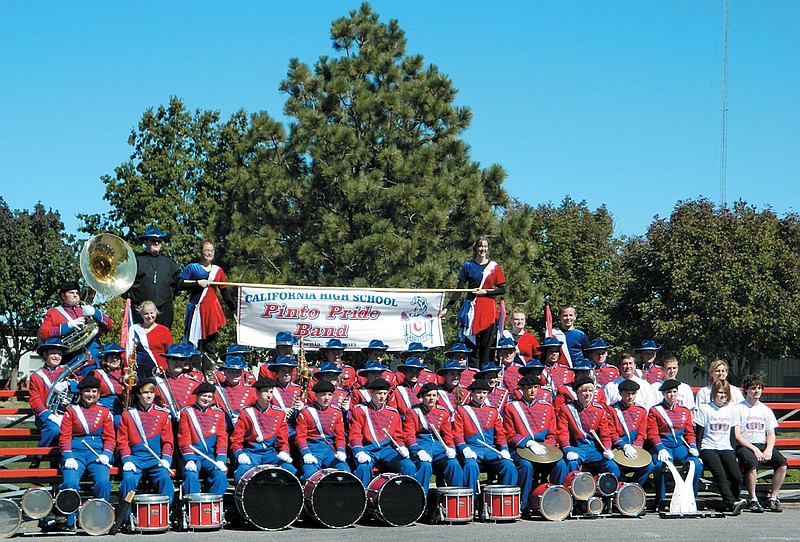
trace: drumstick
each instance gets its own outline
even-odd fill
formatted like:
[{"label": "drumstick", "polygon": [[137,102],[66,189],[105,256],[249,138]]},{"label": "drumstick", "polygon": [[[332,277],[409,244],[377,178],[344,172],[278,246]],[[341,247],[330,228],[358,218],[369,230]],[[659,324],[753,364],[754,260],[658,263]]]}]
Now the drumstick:
[{"label": "drumstick", "polygon": [[88,444],[85,440],[86,439],[82,439],[81,442],[85,447],[91,451],[93,455],[95,455],[97,459],[100,459],[101,455]]},{"label": "drumstick", "polygon": [[130,508],[131,503],[135,495],[135,490],[130,490],[127,494],[124,499],[121,503],[117,511],[115,522],[110,531],[109,532],[110,535],[115,535],[118,531],[122,524],[127,513]]},{"label": "drumstick", "polygon": [[500,455],[500,451],[497,449],[493,447],[484,441],[480,439],[477,440],[477,441],[492,451],[493,451],[499,455]]},{"label": "drumstick", "polygon": [[600,447],[600,448],[604,450],[606,449],[604,445],[599,437],[595,431],[596,430],[590,430],[590,432],[589,432],[593,437]]},{"label": "drumstick", "polygon": [[434,425],[430,425],[431,430],[434,436],[437,440],[445,449],[445,451],[448,447],[442,438],[438,430]]},{"label": "drumstick", "polygon": [[194,446],[192,445],[189,447],[202,458],[214,464],[216,463],[216,461],[206,454]]},{"label": "drumstick", "polygon": [[400,446],[397,442],[392,436],[386,428],[383,428],[383,431],[390,440],[393,445],[396,449],[400,449]]}]

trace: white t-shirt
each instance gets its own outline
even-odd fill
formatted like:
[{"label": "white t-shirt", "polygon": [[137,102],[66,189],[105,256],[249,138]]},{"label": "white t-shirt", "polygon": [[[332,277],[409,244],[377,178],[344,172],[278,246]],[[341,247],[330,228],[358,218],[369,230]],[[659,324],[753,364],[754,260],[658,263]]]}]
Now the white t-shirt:
[{"label": "white t-shirt", "polygon": [[[695,407],[695,399],[691,387],[685,383],[681,383],[678,388],[678,393],[676,399],[677,404],[693,411]],[[663,395],[660,390],[663,381],[658,381],[652,384],[653,393],[660,403],[663,397]]]},{"label": "white t-shirt", "polygon": [[[699,408],[702,404],[712,403],[711,390],[711,384],[699,389],[696,398],[696,406]],[[744,400],[744,397],[740,389],[736,386],[730,385],[731,395],[731,404],[738,404]]]},{"label": "white t-shirt", "polygon": [[[639,384],[640,387],[637,393],[634,403],[642,407],[646,410],[660,402],[661,398],[656,399],[651,386],[648,382],[635,376],[630,379]],[[625,379],[621,376],[606,385],[605,390],[607,404],[611,405],[622,399],[618,387]]]},{"label": "white t-shirt", "polygon": [[753,444],[765,444],[767,431],[774,430],[778,427],[778,423],[773,411],[764,404],[759,401],[756,405],[750,405],[746,400],[736,405],[739,418],[738,424],[742,435],[746,440]]},{"label": "white t-shirt", "polygon": [[733,451],[731,443],[731,431],[735,425],[738,425],[739,419],[739,415],[736,406],[730,403],[722,407],[718,407],[715,403],[708,403],[700,405],[694,418],[694,423],[704,429],[702,442],[699,449],[724,451],[727,450]]}]

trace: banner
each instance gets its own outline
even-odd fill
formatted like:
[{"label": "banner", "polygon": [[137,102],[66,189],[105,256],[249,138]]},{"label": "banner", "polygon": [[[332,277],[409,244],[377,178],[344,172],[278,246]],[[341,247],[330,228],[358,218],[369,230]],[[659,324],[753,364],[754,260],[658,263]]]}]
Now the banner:
[{"label": "banner", "polygon": [[304,347],[314,349],[323,346],[332,338],[340,339],[349,350],[357,350],[367,346],[371,339],[380,339],[395,351],[405,350],[410,342],[419,342],[428,347],[444,346],[442,326],[439,315],[444,303],[444,292],[404,290],[395,291],[348,288],[264,287],[243,286],[239,288],[237,343],[257,347],[274,348],[276,332],[287,331],[304,338]]}]

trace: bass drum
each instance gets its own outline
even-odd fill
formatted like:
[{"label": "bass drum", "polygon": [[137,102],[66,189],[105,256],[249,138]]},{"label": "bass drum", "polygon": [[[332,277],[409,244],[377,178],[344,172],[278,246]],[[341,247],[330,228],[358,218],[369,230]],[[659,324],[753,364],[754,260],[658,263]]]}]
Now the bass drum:
[{"label": "bass drum", "polygon": [[25,515],[33,519],[40,519],[46,516],[52,511],[54,502],[50,492],[43,488],[39,487],[26,489],[21,499],[21,508]]},{"label": "bass drum", "polygon": [[421,485],[412,477],[395,473],[383,473],[372,480],[369,484],[367,490],[367,509],[373,517],[392,526],[406,526],[411,525],[420,519],[425,509],[425,495]]},{"label": "bass drum", "polygon": [[535,489],[532,495],[531,502],[531,506],[533,511],[539,514],[544,518],[551,521],[562,521],[571,514],[573,505],[573,498],[571,494],[564,486],[549,484],[542,484]]},{"label": "bass drum", "polygon": [[115,510],[108,502],[102,499],[90,499],[81,506],[78,515],[78,525],[88,534],[94,536],[108,534],[115,522]]},{"label": "bass drum", "polygon": [[21,525],[22,519],[22,513],[19,507],[11,499],[0,499],[0,538],[6,538],[14,535]]},{"label": "bass drum", "polygon": [[640,485],[633,483],[620,483],[614,499],[614,505],[621,515],[628,517],[638,517],[645,511],[646,503],[646,496],[645,492]]},{"label": "bass drum", "polygon": [[82,503],[80,495],[78,491],[74,489],[62,489],[56,496],[54,501],[56,510],[64,515],[69,515],[78,511]]},{"label": "bass drum", "polygon": [[235,500],[237,509],[243,518],[259,529],[264,530],[279,530],[287,528],[299,517],[303,506],[303,489],[297,478],[286,470],[270,465],[260,465],[250,469],[239,479],[235,491]]},{"label": "bass drum", "polygon": [[432,524],[444,524],[467,523],[472,522],[474,511],[473,493],[472,488],[448,487],[430,489],[428,496],[429,517]]},{"label": "bass drum", "polygon": [[354,475],[345,471],[334,469],[323,469],[313,474],[306,483],[304,489],[304,508],[307,514],[325,526],[331,528],[343,528],[350,527],[362,517],[366,507],[366,493],[361,481]]},{"label": "bass drum", "polygon": [[488,485],[483,488],[483,519],[486,521],[515,521],[519,519],[521,515],[520,510],[520,488],[516,486]]},{"label": "bass drum", "polygon": [[568,473],[563,482],[563,486],[568,489],[576,500],[587,500],[595,494],[596,490],[596,483],[594,478],[589,472],[575,471]]}]

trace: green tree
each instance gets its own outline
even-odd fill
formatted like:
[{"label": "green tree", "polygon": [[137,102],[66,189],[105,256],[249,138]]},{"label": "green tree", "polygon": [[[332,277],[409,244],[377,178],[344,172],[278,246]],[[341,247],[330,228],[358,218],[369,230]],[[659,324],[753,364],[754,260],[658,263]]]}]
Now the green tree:
[{"label": "green tree", "polygon": [[41,204],[37,204],[32,211],[20,210],[11,211],[5,201],[0,196],[0,348],[9,364],[12,390],[16,388],[18,376],[19,362],[23,355],[34,350],[38,342],[38,331],[45,311],[58,302],[57,288],[65,280],[78,278],[75,238],[66,234],[59,214],[53,210],[46,211]]},{"label": "green tree", "polygon": [[790,316],[800,311],[800,259],[800,217],[793,214],[780,218],[769,208],[760,211],[740,200],[730,208],[716,206],[707,199],[678,202],[669,219],[657,218],[649,228],[646,237],[629,240],[625,248],[625,291],[617,311],[617,318],[623,322],[637,322],[638,329],[631,326],[631,339],[652,337],[677,353],[686,362],[693,362],[701,366],[711,359],[722,358],[731,363],[733,374],[738,376],[753,370],[756,363],[765,359],[781,359],[787,357],[800,336],[800,323]]}]

